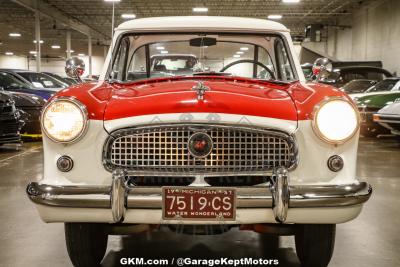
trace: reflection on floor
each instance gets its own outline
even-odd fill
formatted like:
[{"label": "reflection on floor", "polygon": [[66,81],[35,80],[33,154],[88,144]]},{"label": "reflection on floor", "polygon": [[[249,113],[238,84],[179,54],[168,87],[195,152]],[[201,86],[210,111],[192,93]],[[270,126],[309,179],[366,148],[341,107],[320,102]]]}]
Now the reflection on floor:
[{"label": "reflection on floor", "polygon": [[[400,266],[400,236],[399,232],[400,218],[400,142],[392,138],[383,138],[379,139],[364,139],[360,140],[358,163],[358,176],[372,184],[374,188],[373,196],[357,219],[349,223],[338,225],[335,251],[330,266],[335,267],[377,266],[384,267]],[[0,147],[0,226],[0,266],[71,266],[66,250],[62,224],[46,224],[40,221],[36,211],[25,196],[25,187],[29,180],[39,180],[42,176],[42,148],[40,143],[27,143],[17,152],[12,146]],[[101,265],[109,267],[119,265],[120,257],[169,258],[187,257],[206,258],[217,258],[221,257],[234,258],[250,257],[277,258],[282,266],[299,266],[292,237],[282,237],[281,248],[276,252],[262,248],[258,241],[258,234],[252,232],[233,230],[224,234],[212,236],[196,236],[174,233],[164,227],[157,231],[130,236],[110,236],[107,253]]]}]

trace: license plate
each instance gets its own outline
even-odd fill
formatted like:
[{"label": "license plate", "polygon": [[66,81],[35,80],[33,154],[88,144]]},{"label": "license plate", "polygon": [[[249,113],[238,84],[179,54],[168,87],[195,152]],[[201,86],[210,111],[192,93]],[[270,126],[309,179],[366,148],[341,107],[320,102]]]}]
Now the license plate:
[{"label": "license plate", "polygon": [[214,221],[223,220],[236,220],[236,189],[228,188],[187,187],[163,187],[163,219],[170,220],[216,220]]}]

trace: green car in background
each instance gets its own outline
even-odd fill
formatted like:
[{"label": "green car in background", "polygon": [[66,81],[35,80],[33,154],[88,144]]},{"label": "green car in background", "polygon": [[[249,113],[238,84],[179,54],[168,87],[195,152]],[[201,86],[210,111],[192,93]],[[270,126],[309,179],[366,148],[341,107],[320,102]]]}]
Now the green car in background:
[{"label": "green car in background", "polygon": [[357,98],[354,99],[357,105],[360,112],[361,118],[361,125],[360,132],[362,136],[369,137],[375,137],[380,134],[390,134],[390,131],[378,123],[373,121],[373,114],[377,113],[380,109],[387,105],[395,102],[400,100],[400,92],[386,92],[379,94],[369,95]]}]

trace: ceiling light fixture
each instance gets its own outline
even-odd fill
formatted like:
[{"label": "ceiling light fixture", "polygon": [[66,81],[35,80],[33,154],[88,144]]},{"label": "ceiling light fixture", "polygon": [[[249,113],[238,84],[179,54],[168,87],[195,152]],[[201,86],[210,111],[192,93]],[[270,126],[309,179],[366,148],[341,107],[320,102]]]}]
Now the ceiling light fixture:
[{"label": "ceiling light fixture", "polygon": [[275,15],[270,15],[269,14],[268,19],[274,19],[279,20],[277,19],[282,19],[283,16],[282,15],[274,14]]},{"label": "ceiling light fixture", "polygon": [[103,0],[106,2],[119,2],[122,0]]},{"label": "ceiling light fixture", "polygon": [[165,48],[166,47],[159,46],[155,48],[158,50],[164,50]]},{"label": "ceiling light fixture", "polygon": [[37,54],[37,52],[35,51],[30,51],[29,53],[33,55]]},{"label": "ceiling light fixture", "polygon": [[195,7],[191,10],[193,10],[193,12],[208,12],[208,8],[206,7]]},{"label": "ceiling light fixture", "polygon": [[14,53],[12,52],[5,52],[5,55],[10,56],[14,55]]},{"label": "ceiling light fixture", "polygon": [[[76,52],[74,50],[70,50],[69,52],[72,53]],[[68,51],[67,49],[66,52],[67,54],[68,52]]]},{"label": "ceiling light fixture", "polygon": [[241,56],[237,54],[233,55],[234,58],[240,58]]},{"label": "ceiling light fixture", "polygon": [[243,51],[247,51],[250,49],[247,47],[241,47],[240,50]]},{"label": "ceiling light fixture", "polygon": [[62,47],[59,45],[52,45],[51,48],[54,49],[59,49]]},{"label": "ceiling light fixture", "polygon": [[9,36],[12,37],[21,37],[21,34],[19,33],[14,33],[16,32],[12,33],[9,33]]},{"label": "ceiling light fixture", "polygon": [[235,53],[238,54],[240,55],[245,53],[243,51],[239,51]]},{"label": "ceiling light fixture", "polygon": [[168,54],[168,51],[164,50],[160,52],[162,53],[160,54]]},{"label": "ceiling light fixture", "polygon": [[86,55],[83,53],[79,53],[78,56],[83,57]]},{"label": "ceiling light fixture", "polygon": [[301,1],[299,0],[283,0],[283,3],[298,3]]},{"label": "ceiling light fixture", "polygon": [[123,14],[122,13],[121,18],[126,19],[135,19],[136,17],[136,15],[134,14]]},{"label": "ceiling light fixture", "polygon": [[[42,44],[45,42],[42,40],[40,40],[39,43]],[[34,41],[32,42],[36,44],[38,42],[36,40],[32,40]]]}]

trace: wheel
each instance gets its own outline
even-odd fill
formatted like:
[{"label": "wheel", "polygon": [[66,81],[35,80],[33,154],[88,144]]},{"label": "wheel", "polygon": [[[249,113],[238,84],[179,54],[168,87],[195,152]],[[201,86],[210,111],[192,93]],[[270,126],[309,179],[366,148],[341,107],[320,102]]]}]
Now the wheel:
[{"label": "wheel", "polygon": [[65,235],[67,250],[72,263],[76,267],[92,267],[99,266],[103,258],[106,251],[107,245],[108,235],[104,232],[102,224],[86,223],[65,223]]},{"label": "wheel", "polygon": [[271,234],[265,234],[261,233],[260,232],[259,237],[260,246],[262,253],[266,254],[270,254],[276,252],[279,248],[280,240],[279,235]]},{"label": "wheel", "polygon": [[308,224],[306,225],[299,225],[297,230],[295,234],[295,242],[297,255],[303,267],[324,267],[328,266],[332,256],[334,248],[335,239],[335,235],[336,225],[327,224],[317,225]]}]

